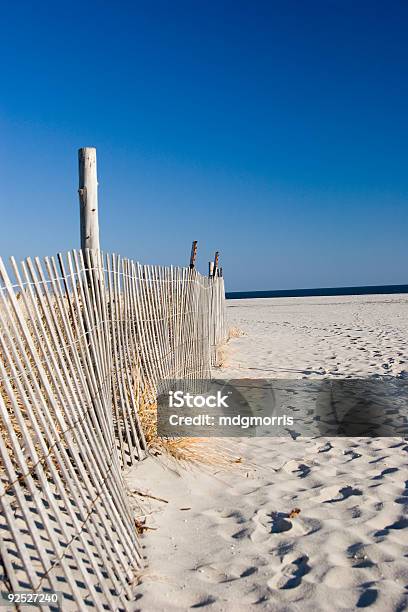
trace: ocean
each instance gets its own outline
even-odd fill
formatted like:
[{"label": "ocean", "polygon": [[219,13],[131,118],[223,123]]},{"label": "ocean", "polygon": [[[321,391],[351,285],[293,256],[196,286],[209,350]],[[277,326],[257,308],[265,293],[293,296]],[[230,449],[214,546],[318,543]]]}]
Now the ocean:
[{"label": "ocean", "polygon": [[399,294],[408,293],[408,284],[403,285],[393,285],[371,286],[348,287],[326,288],[301,289],[281,290],[252,291],[230,292],[226,292],[226,299],[270,298],[281,297],[296,297],[319,296],[363,295],[386,294]]}]

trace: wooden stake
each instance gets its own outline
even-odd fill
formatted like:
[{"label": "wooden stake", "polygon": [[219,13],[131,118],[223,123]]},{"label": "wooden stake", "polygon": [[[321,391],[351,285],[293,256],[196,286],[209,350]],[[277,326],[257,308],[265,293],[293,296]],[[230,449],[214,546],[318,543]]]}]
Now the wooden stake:
[{"label": "wooden stake", "polygon": [[209,261],[209,277],[212,277],[213,275],[214,266],[214,262],[213,261]]},{"label": "wooden stake", "polygon": [[79,184],[80,218],[81,240],[81,248],[85,253],[85,249],[96,250],[100,249],[99,233],[98,204],[97,187],[98,189],[97,174],[96,149],[92,147],[79,148],[78,154],[79,168]]},{"label": "wooden stake", "polygon": [[213,275],[214,277],[217,276],[218,272],[219,256],[219,251],[216,251],[215,253],[213,271]]},{"label": "wooden stake", "polygon": [[197,254],[197,242],[196,240],[192,242],[192,246],[190,260],[190,269],[194,269],[195,267],[195,262]]}]

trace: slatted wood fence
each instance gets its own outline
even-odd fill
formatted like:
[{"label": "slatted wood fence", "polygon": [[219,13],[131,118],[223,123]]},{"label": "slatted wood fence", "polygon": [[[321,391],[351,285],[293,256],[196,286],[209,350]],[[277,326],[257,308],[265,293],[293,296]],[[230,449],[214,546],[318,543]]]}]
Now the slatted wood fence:
[{"label": "slatted wood fence", "polygon": [[72,251],[64,256],[27,260],[18,265],[12,258],[9,268],[0,260],[0,503],[1,590],[57,591],[63,594],[62,610],[131,610],[136,576],[143,564],[143,554],[128,501],[122,473],[122,467],[144,458],[147,450],[138,412],[141,398],[156,396],[174,378],[202,379],[209,376],[216,359],[217,348],[226,338],[223,277],[203,277],[193,268],[145,266],[116,255],[102,254],[98,251]]}]

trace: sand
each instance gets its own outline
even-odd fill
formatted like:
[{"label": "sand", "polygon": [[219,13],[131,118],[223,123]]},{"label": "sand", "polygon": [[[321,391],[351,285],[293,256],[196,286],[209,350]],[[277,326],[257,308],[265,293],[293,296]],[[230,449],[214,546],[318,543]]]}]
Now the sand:
[{"label": "sand", "polygon": [[[408,606],[408,468],[408,443],[400,438],[265,438],[231,438],[224,441],[242,461],[227,471],[216,468],[206,471],[180,468],[160,458],[150,458],[126,475],[130,487],[158,496],[168,502],[145,498],[143,503],[148,525],[157,529],[144,535],[147,567],[139,587],[134,609],[145,611],[204,609],[215,611],[272,610],[405,610]],[[408,374],[408,296],[379,296],[291,298],[228,301],[229,326],[241,329],[246,335],[230,339],[225,351],[223,368],[215,375],[224,377],[338,379],[381,376],[403,378]],[[296,508],[301,512],[290,519],[290,512]]]}]

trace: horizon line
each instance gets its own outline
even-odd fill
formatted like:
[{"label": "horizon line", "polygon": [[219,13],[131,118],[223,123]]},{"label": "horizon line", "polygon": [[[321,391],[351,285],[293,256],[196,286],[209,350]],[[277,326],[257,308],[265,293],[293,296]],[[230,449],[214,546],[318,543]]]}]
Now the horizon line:
[{"label": "horizon line", "polygon": [[351,286],[329,287],[308,288],[286,289],[263,290],[241,291],[226,291],[226,299],[243,299],[253,297],[303,297],[337,295],[368,295],[381,294],[408,293],[408,283],[406,284],[376,285],[361,285]]}]

